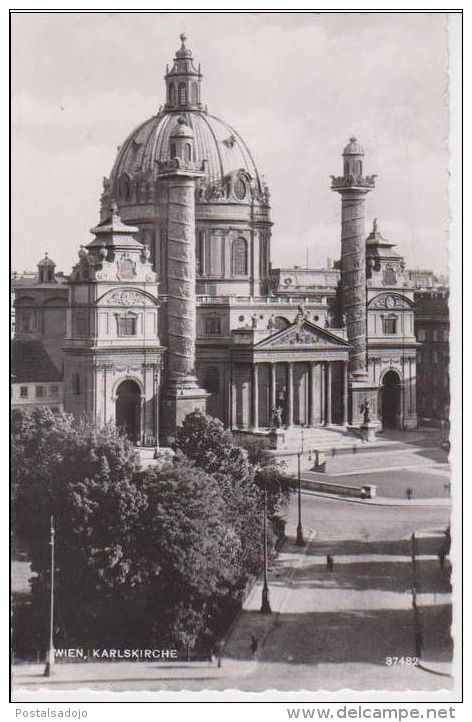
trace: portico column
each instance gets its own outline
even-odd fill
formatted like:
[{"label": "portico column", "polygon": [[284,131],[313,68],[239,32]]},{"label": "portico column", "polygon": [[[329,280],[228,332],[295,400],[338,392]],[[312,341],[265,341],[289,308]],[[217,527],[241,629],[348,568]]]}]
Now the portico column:
[{"label": "portico column", "polygon": [[288,362],[287,367],[287,426],[293,426],[293,362]]},{"label": "portico column", "polygon": [[276,364],[271,362],[270,367],[270,410],[269,408],[270,415],[271,419],[272,410],[276,408]]},{"label": "portico column", "polygon": [[251,390],[252,418],[252,424],[253,428],[258,428],[259,424],[258,417],[258,409],[259,405],[258,392],[258,366],[255,362],[252,367],[252,386]]},{"label": "portico column", "polygon": [[348,367],[347,362],[343,362],[343,420],[342,422],[345,427],[348,423]]},{"label": "portico column", "polygon": [[329,426],[332,422],[331,405],[332,407],[332,386],[331,371],[332,371],[330,362],[326,362],[326,406],[325,425]]},{"label": "portico column", "polygon": [[315,373],[316,363],[312,361],[309,364],[309,392],[310,396],[309,409],[309,425],[312,426],[314,425],[315,411],[315,405],[316,401],[315,394],[316,389],[315,386]]}]

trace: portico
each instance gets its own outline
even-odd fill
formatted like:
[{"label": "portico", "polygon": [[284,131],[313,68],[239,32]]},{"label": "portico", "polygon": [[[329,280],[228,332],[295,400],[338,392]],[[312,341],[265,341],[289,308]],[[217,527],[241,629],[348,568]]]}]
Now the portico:
[{"label": "portico", "polygon": [[235,337],[231,355],[231,389],[228,419],[230,428],[255,429],[270,429],[274,424],[274,409],[278,409],[282,427],[289,428],[294,426],[313,427],[339,425],[347,426],[348,420],[348,372],[347,368],[349,344],[343,339],[308,321],[304,320],[262,340],[252,339],[255,343],[251,345],[250,332],[234,332]]}]

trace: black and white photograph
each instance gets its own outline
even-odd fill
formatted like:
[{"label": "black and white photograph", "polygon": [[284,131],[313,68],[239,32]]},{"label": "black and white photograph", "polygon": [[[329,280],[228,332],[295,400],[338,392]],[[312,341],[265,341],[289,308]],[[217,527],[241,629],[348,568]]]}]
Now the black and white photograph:
[{"label": "black and white photograph", "polygon": [[460,122],[450,111],[460,65],[461,11],[31,11],[10,11],[11,49],[11,698],[14,702],[149,701],[276,701],[294,698],[367,701],[376,693],[397,701],[459,702],[461,693],[461,634],[460,315],[460,168],[451,164],[451,153],[460,141]]}]

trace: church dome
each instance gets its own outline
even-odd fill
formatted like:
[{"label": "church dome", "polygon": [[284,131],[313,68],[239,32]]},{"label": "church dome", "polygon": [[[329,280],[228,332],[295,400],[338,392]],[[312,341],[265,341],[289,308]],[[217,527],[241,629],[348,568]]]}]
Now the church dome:
[{"label": "church dome", "polygon": [[186,134],[193,135],[193,161],[199,165],[203,164],[204,184],[221,184],[231,173],[247,174],[257,194],[263,191],[261,179],[248,147],[235,129],[224,121],[208,113],[201,101],[201,75],[200,66],[196,67],[191,52],[185,45],[186,37],[183,33],[180,37],[182,43],[174,58],[173,66],[165,74],[166,92],[166,103],[157,115],[150,118],[132,132],[120,148],[109,181],[109,187],[114,197],[120,196],[119,189],[128,183],[156,180],[159,164],[171,160],[171,138]]},{"label": "church dome", "polygon": [[230,173],[239,170],[247,172],[261,190],[260,177],[251,154],[244,141],[234,128],[220,119],[201,110],[193,110],[186,112],[162,111],[149,119],[132,132],[120,149],[111,174],[111,181],[114,185],[124,174],[131,180],[136,177],[153,176],[157,171],[159,162],[171,160],[170,139],[179,129],[179,119],[183,118],[186,126],[191,128],[194,138],[195,160],[200,163],[206,161],[204,172],[206,180],[212,182],[221,182]]}]

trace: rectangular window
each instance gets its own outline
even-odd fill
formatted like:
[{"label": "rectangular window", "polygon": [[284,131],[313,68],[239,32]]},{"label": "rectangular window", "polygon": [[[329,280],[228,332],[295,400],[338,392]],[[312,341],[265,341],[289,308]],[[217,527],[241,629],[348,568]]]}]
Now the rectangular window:
[{"label": "rectangular window", "polygon": [[87,319],[85,316],[81,315],[77,317],[76,321],[77,335],[81,337],[83,337],[87,335]]},{"label": "rectangular window", "polygon": [[424,329],[419,329],[418,332],[418,340],[422,342],[426,341],[426,330]]},{"label": "rectangular window", "polygon": [[77,373],[73,373],[72,376],[72,393],[75,395],[80,395],[81,391],[80,376],[81,375]]},{"label": "rectangular window", "polygon": [[219,318],[210,318],[205,318],[205,329],[207,335],[217,335],[221,333],[221,322]]},{"label": "rectangular window", "polygon": [[437,351],[433,351],[432,355],[432,359],[433,363],[437,364],[439,360],[439,355]]},{"label": "rectangular window", "polygon": [[137,320],[135,316],[123,316],[118,318],[118,336],[122,337],[127,336],[136,336],[136,324]]},{"label": "rectangular window", "polygon": [[51,397],[57,397],[59,394],[59,386],[55,385],[49,387],[49,393]]},{"label": "rectangular window", "polygon": [[449,338],[449,335],[448,330],[443,330],[442,334],[442,338],[443,342],[448,342]]},{"label": "rectangular window", "polygon": [[384,318],[383,321],[383,330],[384,334],[389,335],[391,335],[396,334],[397,324],[397,318]]},{"label": "rectangular window", "polygon": [[36,398],[44,398],[44,386],[36,386],[35,392],[36,394]]},{"label": "rectangular window", "polygon": [[28,387],[26,386],[21,386],[20,389],[20,398],[28,398]]},{"label": "rectangular window", "polygon": [[436,342],[438,341],[438,331],[439,330],[435,329],[433,331],[433,341]]}]

